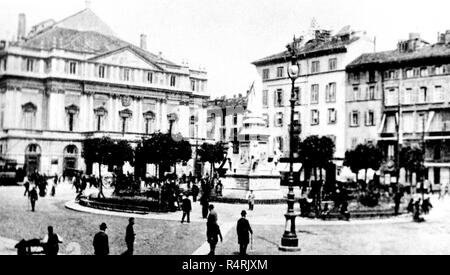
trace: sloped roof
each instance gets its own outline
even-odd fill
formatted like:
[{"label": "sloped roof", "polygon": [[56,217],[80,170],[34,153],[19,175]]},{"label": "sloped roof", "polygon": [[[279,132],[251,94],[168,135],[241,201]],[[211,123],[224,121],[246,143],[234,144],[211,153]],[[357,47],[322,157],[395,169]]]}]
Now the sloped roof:
[{"label": "sloped roof", "polygon": [[88,8],[73,15],[66,18],[55,24],[56,27],[81,31],[92,31],[104,34],[110,36],[115,36],[113,30],[105,23],[91,10]]},{"label": "sloped roof", "polygon": [[118,50],[125,47],[130,47],[144,58],[153,63],[172,65],[177,65],[167,59],[163,59],[156,55],[140,48],[128,42],[122,40],[114,36],[110,28],[99,19],[97,15],[90,10],[86,9],[57,23],[51,27],[36,35],[31,37],[20,45],[29,48],[48,50],[55,48],[71,51],[102,55],[106,53]]},{"label": "sloped roof", "polygon": [[445,59],[445,58],[450,59],[450,45],[446,44],[436,44],[432,45],[423,47],[410,52],[400,52],[399,50],[395,50],[379,52],[375,53],[363,54],[353,61],[347,66],[347,69],[351,69],[363,66],[378,66],[392,64],[398,64],[428,60]]},{"label": "sloped roof", "polygon": [[[298,49],[299,56],[307,57],[312,56],[319,56],[326,53],[330,52],[338,52],[345,51],[347,46],[352,43],[360,39],[360,37],[356,36],[352,37],[348,40],[344,40],[336,39],[336,36],[330,40],[322,41],[314,39],[310,40],[304,45]],[[291,55],[286,49],[285,51],[272,55],[263,58],[256,61],[252,62],[252,64],[257,65],[261,65],[272,62],[283,61]]]}]

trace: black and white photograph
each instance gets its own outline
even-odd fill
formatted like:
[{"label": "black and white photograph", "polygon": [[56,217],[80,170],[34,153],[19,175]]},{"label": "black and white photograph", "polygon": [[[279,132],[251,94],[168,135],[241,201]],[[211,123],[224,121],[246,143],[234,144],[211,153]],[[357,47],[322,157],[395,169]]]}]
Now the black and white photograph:
[{"label": "black and white photograph", "polygon": [[[169,255],[189,256],[175,268],[179,270],[267,270],[271,263],[265,256],[340,255],[450,255],[450,21],[448,0],[411,1],[375,0],[48,0],[0,0],[0,255],[96,255],[100,256]],[[216,256],[225,256],[234,260],[216,261]]]}]

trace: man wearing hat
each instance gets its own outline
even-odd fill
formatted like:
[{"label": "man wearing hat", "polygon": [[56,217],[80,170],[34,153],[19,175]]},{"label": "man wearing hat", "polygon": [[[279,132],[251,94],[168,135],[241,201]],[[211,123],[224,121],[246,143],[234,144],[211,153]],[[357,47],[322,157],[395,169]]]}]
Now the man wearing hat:
[{"label": "man wearing hat", "polygon": [[94,237],[93,243],[94,249],[94,253],[95,255],[104,256],[109,255],[109,245],[108,236],[105,231],[106,231],[107,227],[106,223],[102,223],[100,226],[100,230]]},{"label": "man wearing hat", "polygon": [[134,232],[134,228],[133,228],[135,221],[136,220],[132,217],[130,218],[129,219],[129,223],[127,227],[126,228],[126,233],[125,240],[127,247],[127,251],[123,254],[126,255],[133,255],[134,251],[134,246],[135,238],[136,234]]},{"label": "man wearing hat", "polygon": [[245,210],[244,209],[241,213],[241,217],[238,221],[237,223],[237,227],[238,243],[240,247],[240,251],[239,254],[242,255],[247,255],[246,253],[247,247],[249,243],[249,233],[253,234],[253,232],[248,220],[246,218],[246,214],[247,214]]},{"label": "man wearing hat", "polygon": [[183,215],[182,218],[181,223],[185,223],[184,222],[185,217],[187,217],[187,223],[190,223],[190,212],[192,211],[192,207],[191,202],[187,195],[183,195],[182,206]]}]

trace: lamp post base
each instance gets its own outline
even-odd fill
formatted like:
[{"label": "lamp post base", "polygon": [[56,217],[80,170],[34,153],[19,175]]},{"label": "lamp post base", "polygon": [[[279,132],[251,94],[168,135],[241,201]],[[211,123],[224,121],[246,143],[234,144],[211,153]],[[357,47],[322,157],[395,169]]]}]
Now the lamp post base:
[{"label": "lamp post base", "polygon": [[281,245],[279,246],[278,247],[280,251],[289,252],[296,252],[301,251],[300,247],[296,247],[286,246]]},{"label": "lamp post base", "polygon": [[299,241],[296,233],[295,226],[295,219],[297,215],[296,213],[287,213],[285,214],[286,220],[286,230],[283,235],[281,239],[281,245],[279,246],[279,250],[283,251],[292,252],[299,251],[301,250],[299,246],[298,245]]}]

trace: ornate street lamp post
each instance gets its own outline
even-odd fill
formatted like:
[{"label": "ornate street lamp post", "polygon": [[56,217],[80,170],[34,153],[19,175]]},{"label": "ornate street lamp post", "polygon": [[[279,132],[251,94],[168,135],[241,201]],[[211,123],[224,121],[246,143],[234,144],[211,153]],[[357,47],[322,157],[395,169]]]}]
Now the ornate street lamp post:
[{"label": "ornate street lamp post", "polygon": [[169,123],[169,135],[172,136],[172,130],[173,124],[176,120],[177,119],[175,114],[173,113],[171,113],[167,115],[167,117],[169,121],[170,125]]},{"label": "ornate street lamp post", "polygon": [[294,186],[294,174],[293,170],[294,162],[294,122],[295,102],[298,100],[295,94],[295,82],[300,73],[300,65],[297,59],[297,55],[295,47],[295,38],[294,43],[287,46],[290,54],[291,63],[288,69],[288,75],[292,82],[290,104],[291,109],[290,118],[289,141],[289,161],[290,163],[288,185],[289,183],[289,190],[287,196],[287,203],[288,207],[287,212],[285,215],[286,221],[285,231],[282,237],[279,249],[285,251],[296,251],[300,250],[298,243],[298,238],[296,234],[295,224],[295,220],[298,215],[294,210],[295,199],[295,195],[293,190]]}]

